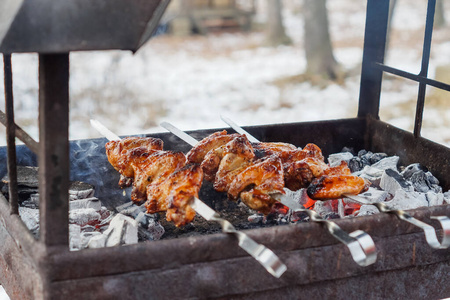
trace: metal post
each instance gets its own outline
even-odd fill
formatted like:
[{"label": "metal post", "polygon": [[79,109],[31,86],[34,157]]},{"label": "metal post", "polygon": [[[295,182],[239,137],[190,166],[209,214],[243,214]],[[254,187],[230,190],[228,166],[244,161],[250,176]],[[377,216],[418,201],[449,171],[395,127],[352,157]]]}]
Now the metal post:
[{"label": "metal post", "polygon": [[362,64],[362,70],[360,86],[360,91],[358,117],[363,117],[370,116],[379,120],[379,111],[382,76],[383,72],[375,67],[376,63],[383,63],[384,59],[389,11],[389,0],[368,0],[367,7],[367,13],[365,29],[364,48]]},{"label": "metal post", "polygon": [[68,245],[68,198],[69,176],[69,143],[68,139],[69,115],[69,53],[62,54],[39,54],[39,153],[38,157],[39,169],[40,218],[40,239],[46,246],[63,245]]},{"label": "metal post", "polygon": [[8,159],[7,161],[7,165],[9,181],[9,194],[10,214],[18,214],[18,203],[17,180],[17,164],[16,153],[15,134],[14,111],[13,90],[12,75],[11,54],[3,54],[4,68],[5,105],[6,117],[6,128],[7,150]]},{"label": "metal post", "polygon": [[[418,76],[427,77],[428,73],[429,62],[433,29],[435,10],[436,0],[429,0],[428,2],[426,22],[423,49],[421,70]],[[414,136],[419,138],[420,134],[422,125],[426,91],[426,83],[420,81],[419,85],[418,98],[417,102],[416,111],[414,131]]]}]

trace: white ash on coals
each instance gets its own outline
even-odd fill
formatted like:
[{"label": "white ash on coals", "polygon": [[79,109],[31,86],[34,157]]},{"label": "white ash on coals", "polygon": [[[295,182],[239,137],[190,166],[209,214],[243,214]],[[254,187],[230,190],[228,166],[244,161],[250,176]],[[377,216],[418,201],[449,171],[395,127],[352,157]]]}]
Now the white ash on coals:
[{"label": "white ash on coals", "polygon": [[[368,190],[357,196],[370,203],[383,202],[392,210],[405,210],[446,204],[450,204],[450,190],[444,193],[437,178],[424,166],[417,163],[404,167],[398,167],[399,156],[389,156],[384,153],[373,153],[369,151],[362,150],[355,154],[345,149],[340,153],[331,154],[328,158],[328,163],[331,167],[340,165],[342,161],[346,161],[353,174],[367,179],[371,184]],[[361,205],[348,198],[323,201],[315,201],[313,209],[324,219],[335,219],[376,214],[380,211],[373,205]],[[264,224],[269,222],[279,225],[290,223],[305,222],[310,220],[306,213],[289,211],[275,206],[273,212],[267,216],[255,212],[248,218],[249,222]],[[304,188],[291,194],[300,204],[307,204],[309,199]]]},{"label": "white ash on coals", "polygon": [[[120,206],[113,211],[107,209],[98,198],[94,197],[95,189],[92,185],[80,181],[70,182],[69,193],[69,246],[71,250],[80,250],[86,248],[95,248],[131,244],[141,241],[159,240],[165,232],[163,227],[159,224],[157,215],[146,214],[144,208],[137,206],[130,202]],[[27,227],[35,237],[39,237],[39,212],[38,167],[26,167],[18,166],[19,215]],[[7,198],[9,180],[6,175],[2,180],[2,191]]]},{"label": "white ash on coals", "polygon": [[[340,164],[343,159],[347,162],[352,173],[367,179],[371,182],[370,188],[365,192],[359,195],[369,202],[384,202],[391,210],[405,210],[445,204],[450,204],[450,190],[444,193],[437,178],[424,166],[418,163],[415,163],[405,167],[403,166],[398,167],[399,156],[388,156],[384,153],[374,153],[364,150],[360,150],[356,156],[349,152],[344,152],[331,155],[328,159],[331,166]],[[340,217],[372,215],[370,214],[379,213],[378,209],[372,205],[363,205],[358,209],[353,210],[348,213],[340,213]],[[350,205],[356,206],[354,202],[347,198],[340,200],[344,208]]]}]

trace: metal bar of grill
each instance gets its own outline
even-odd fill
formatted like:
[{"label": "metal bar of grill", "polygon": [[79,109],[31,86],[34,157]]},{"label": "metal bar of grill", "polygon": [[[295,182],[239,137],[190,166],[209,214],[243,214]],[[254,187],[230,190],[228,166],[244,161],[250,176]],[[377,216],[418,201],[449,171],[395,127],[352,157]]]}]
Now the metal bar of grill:
[{"label": "metal bar of grill", "polygon": [[364,44],[359,102],[358,117],[363,117],[370,116],[376,119],[379,119],[379,102],[381,90],[382,78],[382,71],[372,67],[374,63],[383,63],[385,54],[386,36],[388,22],[389,8],[389,0],[368,0]]},{"label": "metal bar of grill", "polygon": [[381,70],[385,72],[415,81],[421,83],[445,90],[450,91],[450,84],[448,84],[438,81],[419,75],[408,72],[389,66],[379,63],[374,63],[373,67]]},{"label": "metal bar of grill", "polygon": [[9,194],[10,214],[18,214],[18,210],[17,175],[16,159],[15,138],[14,108],[13,95],[12,74],[11,55],[3,55],[4,65],[4,75],[5,97],[6,124],[7,140],[7,149],[8,157],[7,166],[9,177]]},{"label": "metal bar of grill", "polygon": [[69,54],[40,54],[39,59],[39,103],[40,149],[38,158],[39,168],[40,219],[40,238],[47,246],[58,245],[68,245],[68,201],[69,173],[69,148],[68,137],[69,115]]},{"label": "metal bar of grill", "polygon": [[[428,72],[431,45],[431,44],[435,11],[436,0],[429,0],[427,10],[426,23],[424,39],[423,47],[421,72],[418,74],[426,78]],[[415,137],[419,137],[422,125],[423,117],[423,113],[425,100],[426,90],[426,84],[422,82],[419,85],[418,97],[416,109],[414,132]]]},{"label": "metal bar of grill", "polygon": [[[24,131],[21,127],[16,124],[14,124],[15,130],[15,136],[23,142],[33,153],[37,154],[38,152],[39,147],[38,142],[35,141],[32,137],[28,135],[28,133]],[[5,126],[7,125],[6,116],[6,114],[2,111],[0,111],[0,123],[1,123]]]}]

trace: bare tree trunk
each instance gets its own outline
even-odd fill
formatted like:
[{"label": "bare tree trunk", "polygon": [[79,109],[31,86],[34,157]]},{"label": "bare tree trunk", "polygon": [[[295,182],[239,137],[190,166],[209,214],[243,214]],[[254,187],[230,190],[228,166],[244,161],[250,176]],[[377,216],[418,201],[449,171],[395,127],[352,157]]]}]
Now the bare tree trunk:
[{"label": "bare tree trunk", "polygon": [[336,79],[341,76],[339,66],[334,57],[331,42],[329,31],[329,25],[326,4],[326,0],[304,0],[303,11],[304,9],[304,37],[305,51],[307,62],[307,74],[312,75],[318,75],[322,77],[326,77],[332,79]]},{"label": "bare tree trunk", "polygon": [[443,0],[437,0],[436,5],[435,16],[434,23],[434,27],[439,28],[443,27],[446,25],[446,21],[444,13],[444,9]]},{"label": "bare tree trunk", "polygon": [[284,45],[291,44],[292,40],[286,35],[284,25],[283,27],[282,12],[282,5],[281,0],[267,0],[268,5],[267,10],[268,15],[266,33],[266,45],[272,46],[276,46],[284,44]]}]

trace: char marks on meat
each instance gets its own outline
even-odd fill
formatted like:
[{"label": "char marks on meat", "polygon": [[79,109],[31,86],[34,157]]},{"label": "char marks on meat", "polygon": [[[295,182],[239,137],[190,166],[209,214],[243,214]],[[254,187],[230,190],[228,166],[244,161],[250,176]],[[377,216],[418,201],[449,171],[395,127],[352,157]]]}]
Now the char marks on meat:
[{"label": "char marks on meat", "polygon": [[193,197],[197,197],[203,180],[203,173],[201,167],[196,164],[190,164],[174,172],[158,183],[152,183],[147,188],[147,192],[148,198],[145,204],[148,213],[153,213],[162,211],[166,211],[166,217],[168,221],[172,221],[177,227],[185,225],[193,220],[195,216],[195,212],[189,204]]}]

